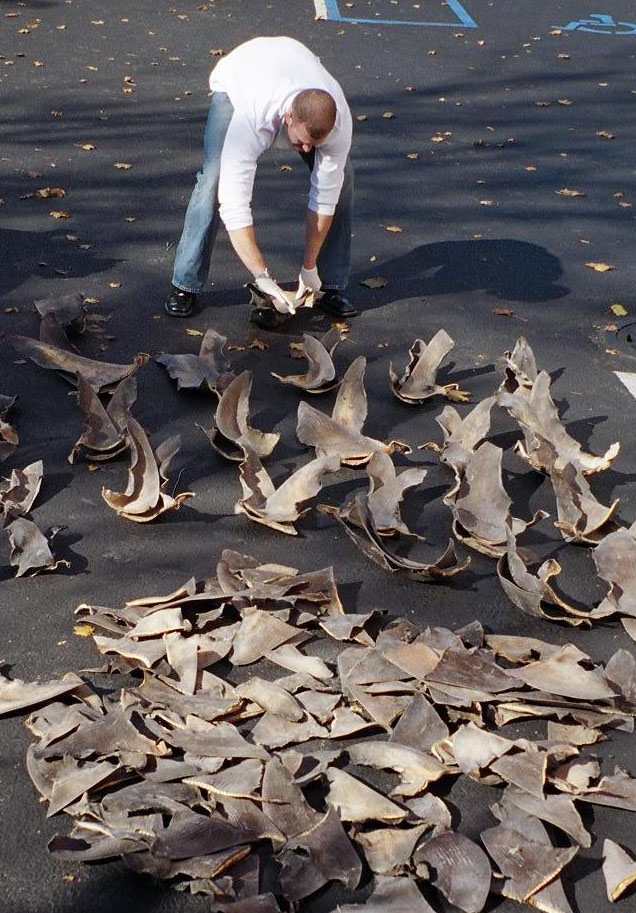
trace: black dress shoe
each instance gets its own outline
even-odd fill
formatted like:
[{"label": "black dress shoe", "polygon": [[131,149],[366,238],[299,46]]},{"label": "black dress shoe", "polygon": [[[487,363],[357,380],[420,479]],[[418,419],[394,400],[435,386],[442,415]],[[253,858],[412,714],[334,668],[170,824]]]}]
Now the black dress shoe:
[{"label": "black dress shoe", "polygon": [[321,298],[316,302],[318,307],[330,315],[339,318],[351,318],[356,316],[360,313],[339,290],[331,289],[327,289],[323,293]]},{"label": "black dress shoe", "polygon": [[288,321],[292,315],[280,313],[273,306],[266,306],[262,307],[254,307],[250,317],[250,322],[262,329],[273,329]]},{"label": "black dress shoe", "polygon": [[171,292],[164,305],[165,312],[172,316],[186,318],[193,314],[197,303],[197,295],[194,293],[190,293],[173,286]]}]

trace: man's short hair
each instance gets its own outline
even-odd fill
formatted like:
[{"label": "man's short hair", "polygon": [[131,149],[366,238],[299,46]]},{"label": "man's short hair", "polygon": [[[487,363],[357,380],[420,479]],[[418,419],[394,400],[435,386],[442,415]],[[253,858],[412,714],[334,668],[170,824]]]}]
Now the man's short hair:
[{"label": "man's short hair", "polygon": [[313,141],[324,139],[334,127],[337,111],[336,104],[332,96],[326,90],[315,88],[300,91],[293,100],[291,108],[293,117],[305,127]]}]

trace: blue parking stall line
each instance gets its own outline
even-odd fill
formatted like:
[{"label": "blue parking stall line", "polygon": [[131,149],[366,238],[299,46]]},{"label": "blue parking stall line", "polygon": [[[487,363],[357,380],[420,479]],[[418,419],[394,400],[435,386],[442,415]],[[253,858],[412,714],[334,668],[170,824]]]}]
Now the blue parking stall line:
[{"label": "blue parking stall line", "polygon": [[340,12],[340,5],[339,0],[315,0],[315,5],[317,16],[342,23],[361,24],[427,27],[439,27],[456,28],[460,26],[464,28],[479,28],[478,24],[468,12],[459,0],[446,0],[447,5],[458,18],[451,22],[426,22],[410,20],[401,20],[359,17],[344,15]]}]

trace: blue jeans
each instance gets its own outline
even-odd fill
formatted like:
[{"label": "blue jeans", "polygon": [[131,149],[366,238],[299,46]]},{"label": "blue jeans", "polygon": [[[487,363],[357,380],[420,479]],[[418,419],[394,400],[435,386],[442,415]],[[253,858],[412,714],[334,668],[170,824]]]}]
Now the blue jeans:
[{"label": "blue jeans", "polygon": [[[177,288],[190,293],[199,293],[204,285],[208,275],[212,250],[220,222],[217,200],[221,157],[225,137],[234,109],[227,95],[216,92],[212,97],[204,135],[204,160],[187,208],[182,235],[176,251],[172,283]],[[345,179],[331,227],[319,256],[317,264],[324,288],[341,290],[346,288],[349,275],[354,179],[352,165],[348,159],[345,171]],[[313,168],[315,152],[301,154],[311,171]]]}]

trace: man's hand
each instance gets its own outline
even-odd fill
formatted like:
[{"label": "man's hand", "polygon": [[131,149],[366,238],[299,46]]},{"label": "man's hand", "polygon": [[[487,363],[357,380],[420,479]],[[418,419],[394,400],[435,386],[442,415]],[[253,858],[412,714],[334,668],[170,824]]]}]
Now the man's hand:
[{"label": "man's hand", "polygon": [[322,283],[316,267],[309,269],[303,266],[299,276],[299,285],[295,296],[297,300],[304,299],[307,294],[314,294],[320,292]]},{"label": "man's hand", "polygon": [[266,270],[255,277],[255,287],[264,294],[272,298],[275,309],[280,312],[294,314],[295,312],[295,307],[291,298],[287,296],[283,290],[278,285],[274,279],[270,277]]}]

